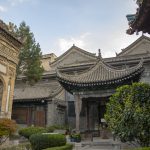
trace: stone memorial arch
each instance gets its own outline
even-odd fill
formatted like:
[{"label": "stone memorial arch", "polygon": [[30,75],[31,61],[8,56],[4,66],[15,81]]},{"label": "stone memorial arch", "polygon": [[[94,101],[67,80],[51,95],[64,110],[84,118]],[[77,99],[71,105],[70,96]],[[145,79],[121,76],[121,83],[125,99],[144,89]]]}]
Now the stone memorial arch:
[{"label": "stone memorial arch", "polygon": [[11,118],[12,106],[13,97],[15,80],[16,72],[16,67],[18,63],[18,60],[19,50],[21,47],[22,43],[16,38],[14,36],[9,30],[7,25],[2,21],[0,19],[0,118],[6,117],[7,118]]}]

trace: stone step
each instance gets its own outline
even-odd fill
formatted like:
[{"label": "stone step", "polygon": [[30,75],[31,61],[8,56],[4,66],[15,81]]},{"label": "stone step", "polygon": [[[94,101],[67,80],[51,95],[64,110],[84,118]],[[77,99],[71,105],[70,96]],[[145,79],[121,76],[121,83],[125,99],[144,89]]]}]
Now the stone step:
[{"label": "stone step", "polygon": [[120,144],[116,143],[104,142],[83,142],[85,143],[80,144],[82,143],[76,143],[75,146],[75,150],[120,150]]}]

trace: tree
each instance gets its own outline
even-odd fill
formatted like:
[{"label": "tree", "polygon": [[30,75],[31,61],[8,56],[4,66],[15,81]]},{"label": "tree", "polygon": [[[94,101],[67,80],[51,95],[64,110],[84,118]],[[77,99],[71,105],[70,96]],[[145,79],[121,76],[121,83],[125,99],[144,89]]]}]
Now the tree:
[{"label": "tree", "polygon": [[41,67],[41,61],[42,55],[39,43],[36,43],[34,36],[34,34],[30,31],[30,27],[25,24],[27,23],[23,22],[22,22],[19,27],[18,29],[17,26],[12,23],[9,23],[8,28],[19,38],[20,38],[23,43],[23,45],[21,49],[20,50],[19,61],[17,69],[17,76],[21,74],[21,75],[25,75],[27,80],[31,85],[35,83],[40,80],[43,72],[43,67]]},{"label": "tree", "polygon": [[8,118],[4,118],[2,119],[1,117],[0,122],[0,145],[2,145],[7,139],[7,138],[15,132],[17,128],[16,122],[14,120],[6,119]]},{"label": "tree", "polygon": [[134,83],[131,85],[125,85],[118,88],[117,87],[116,93],[111,96],[109,101],[106,107],[107,107],[105,118],[107,122],[109,127],[112,131],[114,134],[114,136],[120,138],[122,142],[128,142],[126,141],[132,142],[136,142],[142,146],[149,146],[150,144],[150,93],[150,85],[145,83]]}]

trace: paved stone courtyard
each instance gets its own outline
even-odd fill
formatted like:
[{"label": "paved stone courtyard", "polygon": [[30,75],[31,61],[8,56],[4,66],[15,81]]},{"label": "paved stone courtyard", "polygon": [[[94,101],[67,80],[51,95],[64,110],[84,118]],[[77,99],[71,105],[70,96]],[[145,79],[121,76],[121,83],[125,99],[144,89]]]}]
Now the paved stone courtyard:
[{"label": "paved stone courtyard", "polygon": [[74,150],[125,150],[130,148],[134,148],[132,147],[134,146],[127,143],[123,143],[119,141],[116,140],[115,142],[113,139],[106,139],[94,138],[93,141],[86,141],[79,143],[75,143],[75,146]]}]

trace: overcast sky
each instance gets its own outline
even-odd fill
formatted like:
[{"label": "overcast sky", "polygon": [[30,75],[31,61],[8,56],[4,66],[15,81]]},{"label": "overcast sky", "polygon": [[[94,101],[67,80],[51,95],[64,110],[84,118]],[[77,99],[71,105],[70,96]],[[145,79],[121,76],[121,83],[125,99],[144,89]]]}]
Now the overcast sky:
[{"label": "overcast sky", "polygon": [[5,23],[12,22],[18,25],[24,20],[28,26],[29,25],[31,30],[34,34],[36,41],[40,44],[43,54],[54,53],[58,56],[67,50],[74,44],[79,47],[90,52],[97,53],[98,49],[101,49],[103,57],[115,56],[115,52],[119,52],[130,44],[138,38],[142,34],[136,35],[127,35],[126,31],[128,28],[128,23],[126,19],[126,14],[135,14],[137,6],[134,0],[0,0],[0,17]]}]

